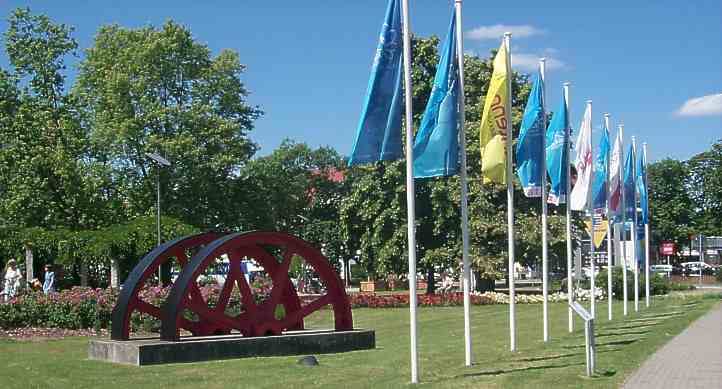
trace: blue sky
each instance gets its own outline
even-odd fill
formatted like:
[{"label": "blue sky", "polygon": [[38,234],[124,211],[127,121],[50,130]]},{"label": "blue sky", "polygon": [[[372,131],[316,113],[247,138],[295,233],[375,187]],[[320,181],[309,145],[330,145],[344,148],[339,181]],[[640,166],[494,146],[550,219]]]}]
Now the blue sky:
[{"label": "blue sky", "polygon": [[[500,2],[465,0],[464,9],[465,49],[483,55],[499,45],[498,31],[510,30],[515,33],[512,45],[515,69],[529,72],[541,55],[549,58],[546,87],[551,110],[558,103],[562,81],[571,81],[571,113],[575,129],[578,125],[587,98],[594,101],[594,126],[602,122],[602,112],[610,112],[615,129],[620,120],[625,123],[625,133],[649,144],[650,161],[665,157],[686,158],[705,149],[722,135],[722,1],[611,1],[593,2],[571,1]],[[349,154],[385,7],[386,0],[307,1],[289,0],[263,1],[42,1],[23,2],[0,0],[0,31],[7,29],[7,16],[14,7],[30,6],[33,11],[47,14],[58,22],[74,25],[81,49],[89,47],[100,24],[117,23],[127,27],[161,24],[170,18],[189,27],[197,39],[207,44],[215,53],[224,48],[236,49],[248,67],[243,79],[252,93],[248,101],[261,107],[266,113],[250,136],[262,146],[261,154],[267,154],[286,137],[316,145],[330,145],[344,154]],[[410,0],[412,31],[423,36],[446,33],[452,0]],[[0,66],[8,66],[5,51],[0,54]]]}]

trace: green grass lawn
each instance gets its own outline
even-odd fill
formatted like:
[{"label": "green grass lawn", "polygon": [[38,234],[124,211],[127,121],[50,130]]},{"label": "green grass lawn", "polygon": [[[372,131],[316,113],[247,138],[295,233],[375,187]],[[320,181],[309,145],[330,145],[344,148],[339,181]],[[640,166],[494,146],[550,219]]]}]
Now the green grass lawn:
[{"label": "green grass lawn", "polygon": [[[720,301],[719,294],[679,298],[655,298],[652,308],[633,313],[633,303],[628,318],[622,318],[620,303],[615,304],[615,319],[610,323],[606,318],[606,302],[598,304],[597,343],[597,375],[591,378],[585,377],[583,328],[578,321],[574,333],[567,333],[567,309],[565,304],[550,304],[552,341],[546,344],[542,341],[541,305],[518,305],[518,352],[508,352],[508,306],[472,306],[472,328],[475,363],[473,367],[463,367],[463,310],[459,307],[419,309],[419,341],[421,386],[438,388],[615,388],[652,353]],[[87,338],[79,338],[34,342],[0,341],[0,387],[45,388],[246,388],[393,388],[409,386],[409,364],[408,309],[356,309],[353,314],[357,328],[376,328],[377,346],[375,350],[318,356],[321,365],[317,367],[303,367],[297,364],[298,357],[257,358],[200,363],[141,367],[123,366],[87,360]],[[311,327],[322,327],[330,323],[330,313],[325,311],[310,319]]]}]

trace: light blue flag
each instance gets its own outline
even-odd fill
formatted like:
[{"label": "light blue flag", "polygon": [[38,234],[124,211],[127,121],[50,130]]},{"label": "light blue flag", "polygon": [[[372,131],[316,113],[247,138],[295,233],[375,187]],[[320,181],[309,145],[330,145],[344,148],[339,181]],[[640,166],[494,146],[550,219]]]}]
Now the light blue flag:
[{"label": "light blue flag", "polygon": [[648,205],[648,195],[646,177],[646,168],[645,163],[646,155],[644,155],[644,149],[637,160],[637,167],[636,171],[637,175],[636,179],[637,183],[637,187],[639,194],[641,213],[640,224],[644,225],[648,223],[649,218]]},{"label": "light blue flag", "polygon": [[636,182],[636,176],[634,170],[635,157],[634,148],[631,143],[627,152],[624,167],[624,176],[623,185],[625,205],[625,218],[629,221],[633,221],[634,217],[634,212],[636,212],[635,190]]},{"label": "light blue flag", "polygon": [[566,131],[569,127],[569,121],[565,98],[564,94],[562,94],[560,107],[553,115],[552,119],[546,132],[546,162],[547,172],[550,178],[550,190],[548,196],[548,203],[558,205],[566,202],[567,192],[567,167],[569,164],[569,138]]},{"label": "light blue flag", "polygon": [[541,197],[542,169],[542,158],[544,143],[544,122],[543,95],[543,82],[540,74],[536,74],[524,113],[521,125],[519,137],[517,145],[517,173],[523,188],[524,194],[528,197]]},{"label": "light blue flag", "polygon": [[402,64],[402,34],[400,0],[389,0],[384,22],[380,35],[380,39],[374,60],[368,85],[363,108],[349,162],[349,166],[385,160],[395,160],[403,157],[401,137],[402,102],[401,74]]},{"label": "light blue flag", "polygon": [[450,26],[442,50],[431,94],[424,113],[419,131],[416,136],[413,148],[414,156],[413,166],[415,178],[422,178],[440,176],[448,176],[456,174],[459,169],[459,147],[458,138],[459,116],[459,96],[461,92],[458,77],[458,62],[456,58],[455,15],[452,15]]},{"label": "light blue flag", "polygon": [[608,172],[609,153],[610,149],[609,130],[605,125],[599,144],[599,150],[595,158],[593,173],[594,175],[592,192],[594,209],[605,209],[606,207],[608,184],[609,177]]}]

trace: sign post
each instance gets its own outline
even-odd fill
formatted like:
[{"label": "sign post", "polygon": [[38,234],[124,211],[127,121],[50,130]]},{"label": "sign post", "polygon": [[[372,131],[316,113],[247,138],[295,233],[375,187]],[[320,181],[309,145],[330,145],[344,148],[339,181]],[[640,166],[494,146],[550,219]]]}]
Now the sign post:
[{"label": "sign post", "polygon": [[585,326],[585,341],[586,363],[586,372],[588,376],[592,376],[595,368],[595,350],[594,327],[594,317],[581,305],[576,301],[569,304],[570,308],[580,316],[584,320]]}]

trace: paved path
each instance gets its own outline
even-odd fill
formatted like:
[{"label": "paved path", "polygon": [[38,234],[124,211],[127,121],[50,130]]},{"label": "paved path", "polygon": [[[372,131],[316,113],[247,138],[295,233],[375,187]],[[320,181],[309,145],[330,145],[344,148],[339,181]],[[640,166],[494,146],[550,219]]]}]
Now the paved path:
[{"label": "paved path", "polygon": [[717,389],[722,388],[722,304],[718,304],[714,309],[696,321],[662,348],[643,364],[623,385],[623,389],[656,389],[671,388],[678,389],[682,388],[691,389]]}]

